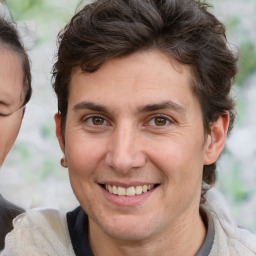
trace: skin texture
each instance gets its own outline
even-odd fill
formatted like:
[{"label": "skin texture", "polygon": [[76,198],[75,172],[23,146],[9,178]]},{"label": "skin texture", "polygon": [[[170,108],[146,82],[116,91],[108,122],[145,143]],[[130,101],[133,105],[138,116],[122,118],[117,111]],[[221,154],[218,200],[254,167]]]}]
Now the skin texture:
[{"label": "skin texture", "polygon": [[22,64],[20,58],[17,54],[12,51],[8,49],[0,49],[0,75],[1,79],[0,84],[0,143],[1,146],[0,151],[0,167],[3,163],[3,162],[14,143],[17,136],[20,128],[23,115],[23,108],[21,108],[24,99],[23,86],[23,77]]},{"label": "skin texture", "polygon": [[[229,118],[225,112],[212,127],[212,133],[206,136],[203,127],[201,109],[191,90],[191,72],[188,66],[181,65],[168,56],[158,51],[148,51],[135,53],[126,57],[114,59],[107,62],[95,73],[82,73],[79,68],[74,69],[69,86],[68,108],[65,135],[63,139],[60,130],[60,115],[55,115],[57,137],[65,156],[64,164],[69,168],[71,185],[77,198],[89,217],[90,233],[90,242],[94,255],[135,255],[194,255],[202,245],[206,232],[199,210],[203,165],[213,163],[218,157],[224,145]],[[119,185],[125,187],[147,184],[157,184],[158,186],[141,197],[122,197],[114,196],[105,190],[100,184]]]}]

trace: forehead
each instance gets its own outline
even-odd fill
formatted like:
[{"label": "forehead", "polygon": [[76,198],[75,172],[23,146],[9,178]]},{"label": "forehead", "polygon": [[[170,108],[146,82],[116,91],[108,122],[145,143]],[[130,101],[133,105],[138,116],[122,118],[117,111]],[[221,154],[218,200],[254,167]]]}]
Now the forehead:
[{"label": "forehead", "polygon": [[91,73],[82,73],[81,69],[77,68],[73,70],[69,87],[69,103],[86,99],[105,102],[107,98],[113,98],[113,103],[133,103],[146,101],[147,104],[154,100],[163,101],[174,100],[186,105],[186,100],[194,98],[193,100],[197,101],[192,92],[191,85],[192,87],[191,69],[190,67],[179,63],[168,55],[156,50],[151,51],[137,52],[125,57],[113,59],[103,64],[101,68],[95,72]]},{"label": "forehead", "polygon": [[21,104],[22,100],[23,84],[23,77],[22,62],[18,54],[11,50],[4,48],[0,48],[0,78],[1,76],[0,85],[0,105],[1,109],[8,108],[12,109]]}]

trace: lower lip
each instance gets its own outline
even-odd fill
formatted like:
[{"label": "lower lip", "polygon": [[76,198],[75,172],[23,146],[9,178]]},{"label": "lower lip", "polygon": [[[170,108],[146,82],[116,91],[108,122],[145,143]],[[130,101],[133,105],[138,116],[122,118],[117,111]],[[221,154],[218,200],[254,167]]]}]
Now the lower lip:
[{"label": "lower lip", "polygon": [[121,206],[130,206],[139,204],[143,202],[155,192],[155,190],[159,187],[156,187],[152,189],[151,190],[141,194],[133,196],[120,196],[113,194],[110,193],[105,189],[101,186],[99,185],[104,195],[111,203]]}]

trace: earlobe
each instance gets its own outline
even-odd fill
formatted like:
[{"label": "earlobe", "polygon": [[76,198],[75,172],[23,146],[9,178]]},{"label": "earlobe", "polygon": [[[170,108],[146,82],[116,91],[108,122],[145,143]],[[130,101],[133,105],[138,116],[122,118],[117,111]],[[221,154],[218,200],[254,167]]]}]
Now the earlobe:
[{"label": "earlobe", "polygon": [[63,153],[65,154],[65,146],[64,139],[61,132],[61,118],[59,114],[60,113],[55,113],[54,117],[55,121],[56,129],[56,136],[59,142],[60,147]]},{"label": "earlobe", "polygon": [[224,147],[228,130],[229,124],[229,112],[225,111],[218,119],[215,123],[211,125],[211,133],[208,135],[205,147],[205,154],[204,165],[209,165],[215,162],[218,158],[222,151]]}]

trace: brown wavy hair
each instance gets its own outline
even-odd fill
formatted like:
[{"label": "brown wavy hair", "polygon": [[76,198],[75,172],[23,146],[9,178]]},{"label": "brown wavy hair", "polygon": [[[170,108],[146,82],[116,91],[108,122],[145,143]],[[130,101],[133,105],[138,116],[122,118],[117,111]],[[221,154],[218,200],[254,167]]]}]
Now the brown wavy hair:
[{"label": "brown wavy hair", "polygon": [[[227,42],[225,27],[215,16],[208,11],[210,7],[205,1],[187,0],[98,0],[86,5],[78,12],[58,35],[58,47],[57,60],[53,68],[53,87],[58,99],[58,110],[61,117],[61,128],[64,135],[68,101],[68,88],[73,68],[80,66],[83,72],[93,72],[97,70],[106,62],[111,59],[128,55],[138,51],[155,49],[159,50],[176,59],[179,63],[191,66],[193,78],[192,89],[201,106],[205,134],[209,133],[212,125],[224,111],[228,111],[230,115],[229,132],[232,128],[235,116],[234,103],[230,95],[232,83],[237,71],[237,56],[231,50]],[[216,182],[216,163],[203,166],[203,183],[209,186],[202,186],[202,199],[208,188]]]}]

